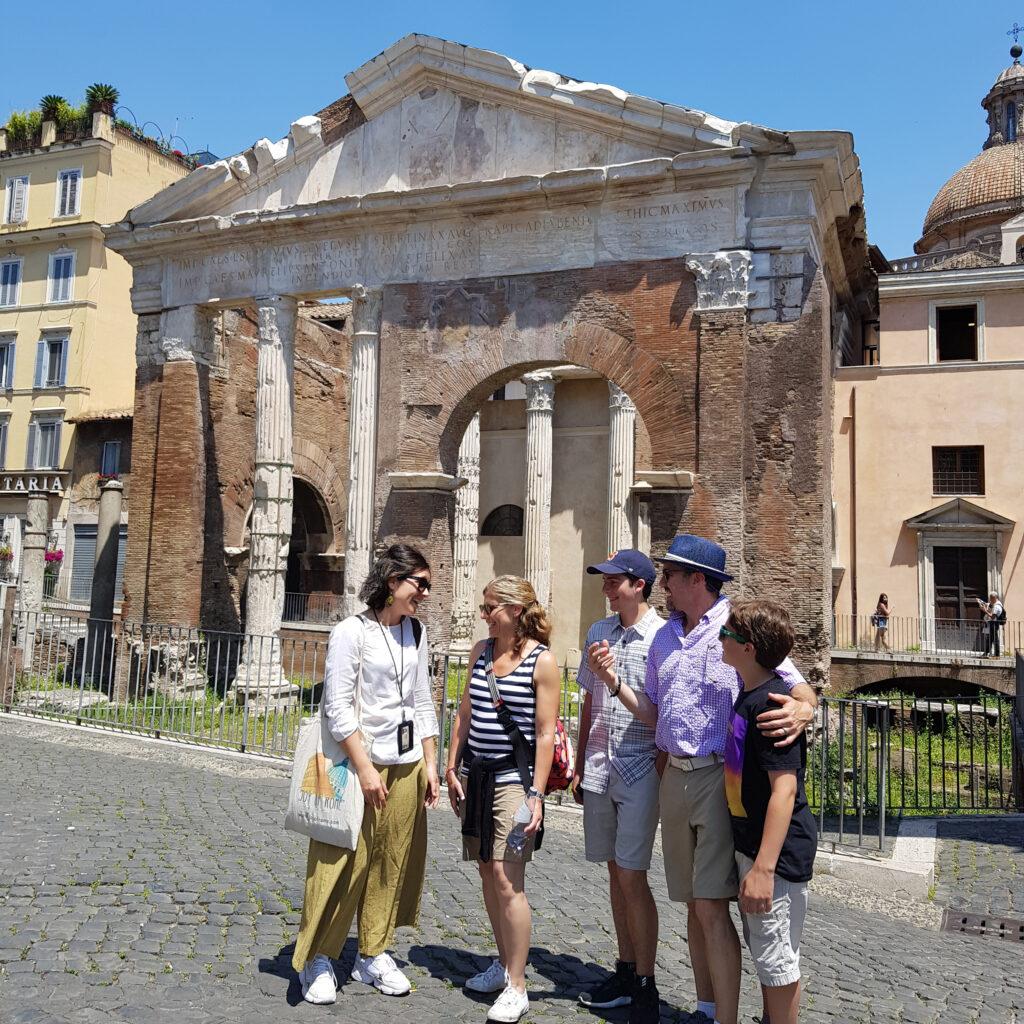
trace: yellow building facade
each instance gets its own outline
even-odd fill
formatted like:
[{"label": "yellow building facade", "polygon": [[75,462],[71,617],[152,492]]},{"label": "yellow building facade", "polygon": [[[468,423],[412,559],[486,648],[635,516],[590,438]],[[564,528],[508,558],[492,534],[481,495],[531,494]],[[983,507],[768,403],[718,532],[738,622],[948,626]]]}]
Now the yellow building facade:
[{"label": "yellow building facade", "polygon": [[[105,421],[119,426],[111,435],[121,439],[133,408],[136,322],[130,304],[131,270],[123,258],[105,247],[100,225],[120,220],[126,211],[189,173],[186,164],[116,127],[110,114],[94,113],[90,132],[59,136],[53,123],[44,121],[41,137],[16,145],[0,130],[0,402],[0,512],[6,542],[15,550],[11,573],[18,572],[21,534],[28,490],[41,489],[51,494],[51,544],[67,551],[60,577],[66,585],[73,553],[75,520],[89,520],[90,512],[75,509],[71,486],[76,468],[77,435],[83,422],[101,434]],[[95,473],[125,474],[123,440],[103,444],[101,435]]]}]

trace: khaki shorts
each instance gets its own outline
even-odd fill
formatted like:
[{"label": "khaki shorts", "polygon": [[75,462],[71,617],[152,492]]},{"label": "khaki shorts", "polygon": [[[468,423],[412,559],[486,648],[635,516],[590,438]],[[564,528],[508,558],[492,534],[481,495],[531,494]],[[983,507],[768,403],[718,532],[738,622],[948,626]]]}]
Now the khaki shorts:
[{"label": "khaki shorts", "polygon": [[695,899],[734,899],[739,891],[731,822],[724,787],[724,763],[718,763],[693,771],[685,771],[670,764],[666,767],[661,783],[660,796],[662,839],[667,887],[670,901],[691,902]]},{"label": "khaki shorts", "polygon": [[[508,848],[507,839],[514,825],[513,817],[525,798],[525,793],[522,785],[516,782],[495,785],[493,808],[493,850],[491,859],[497,861],[510,861],[527,862],[532,860],[535,837],[529,837],[521,854],[517,854]],[[463,836],[463,861],[479,861],[480,839]],[[460,807],[460,820],[464,821],[466,802],[464,799]]]},{"label": "khaki shorts", "polygon": [[614,768],[610,769],[608,789],[604,794],[583,790],[585,857],[588,862],[614,862],[620,867],[628,870],[647,871],[650,867],[652,852],[658,821],[659,778],[653,766],[649,772],[630,786],[625,783]]},{"label": "khaki shorts", "polygon": [[[771,910],[763,914],[751,914],[741,913],[744,938],[753,959],[760,983],[768,987],[780,987],[800,981],[799,945],[808,905],[808,882],[791,882],[776,875]],[[754,861],[738,851],[735,856],[740,880],[750,871]]]}]

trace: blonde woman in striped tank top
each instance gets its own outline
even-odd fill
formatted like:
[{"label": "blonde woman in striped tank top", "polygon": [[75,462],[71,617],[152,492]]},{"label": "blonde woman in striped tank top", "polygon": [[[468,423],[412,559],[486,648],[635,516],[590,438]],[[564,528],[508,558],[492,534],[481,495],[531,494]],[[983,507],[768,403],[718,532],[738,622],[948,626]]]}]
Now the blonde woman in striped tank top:
[{"label": "blonde woman in striped tank top", "polygon": [[[516,576],[501,576],[491,581],[484,590],[481,617],[488,627],[488,640],[477,643],[470,655],[471,674],[455,719],[446,778],[452,808],[463,820],[463,859],[477,861],[485,904],[499,954],[485,970],[467,980],[466,987],[472,991],[500,993],[488,1014],[488,1020],[510,1024],[520,1019],[529,1008],[524,977],[531,935],[531,911],[524,888],[526,862],[530,860],[543,817],[543,798],[552,761],[560,685],[558,664],[547,646],[552,627],[529,582]],[[495,711],[487,681],[486,663],[489,644],[498,691],[515,724],[536,753],[528,767],[522,764],[525,783],[513,755],[513,745]],[[514,815],[525,799],[532,813],[525,848],[518,853],[508,845]]]}]

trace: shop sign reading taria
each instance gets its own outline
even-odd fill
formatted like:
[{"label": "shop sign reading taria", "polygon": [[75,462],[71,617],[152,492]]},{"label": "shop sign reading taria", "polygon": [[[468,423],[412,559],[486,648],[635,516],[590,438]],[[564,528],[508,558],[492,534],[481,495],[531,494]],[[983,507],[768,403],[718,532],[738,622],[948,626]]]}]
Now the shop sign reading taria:
[{"label": "shop sign reading taria", "polygon": [[41,492],[62,495],[64,491],[62,479],[66,474],[62,473],[40,474],[17,473],[13,474],[0,474],[0,494]]}]

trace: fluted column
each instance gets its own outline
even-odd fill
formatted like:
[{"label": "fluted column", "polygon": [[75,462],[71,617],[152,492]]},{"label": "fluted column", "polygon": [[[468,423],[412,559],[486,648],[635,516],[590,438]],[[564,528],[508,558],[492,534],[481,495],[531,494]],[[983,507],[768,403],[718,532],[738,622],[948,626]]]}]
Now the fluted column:
[{"label": "fluted column", "polygon": [[552,468],[552,425],[555,382],[551,372],[540,371],[525,375],[527,419],[526,442],[527,458],[524,521],[525,561],[525,576],[533,585],[541,604],[548,605],[550,598],[550,531]]},{"label": "fluted column", "polygon": [[379,340],[382,304],[382,290],[355,286],[352,300],[352,320],[353,326],[350,377],[349,418],[349,484],[346,529],[346,549],[344,595],[344,614],[351,615],[361,608],[358,593],[369,572],[374,532],[374,489],[376,470],[377,402],[379,366]]},{"label": "fluted column", "polygon": [[24,671],[31,671],[34,659],[35,638],[40,614],[42,610],[46,545],[49,525],[49,502],[47,494],[40,492],[30,492],[27,498],[26,517],[22,562],[21,583],[22,635],[22,655]]},{"label": "fluted column", "polygon": [[609,551],[635,547],[632,525],[630,494],[634,479],[634,445],[636,410],[628,395],[616,385],[609,381],[608,515],[607,520],[607,542]]},{"label": "fluted column", "polygon": [[472,418],[464,434],[458,454],[457,475],[467,481],[456,493],[452,619],[450,648],[454,653],[468,653],[471,647],[476,617],[474,613],[475,583],[478,553],[478,526],[480,471],[480,415],[478,411]]},{"label": "fluted column", "polygon": [[235,684],[250,696],[278,697],[283,680],[279,635],[283,613],[285,577],[292,525],[293,503],[293,473],[294,345],[298,302],[291,296],[273,296],[257,299],[258,331],[258,359],[256,392],[254,501],[250,529],[250,550],[246,608],[246,649]]}]

